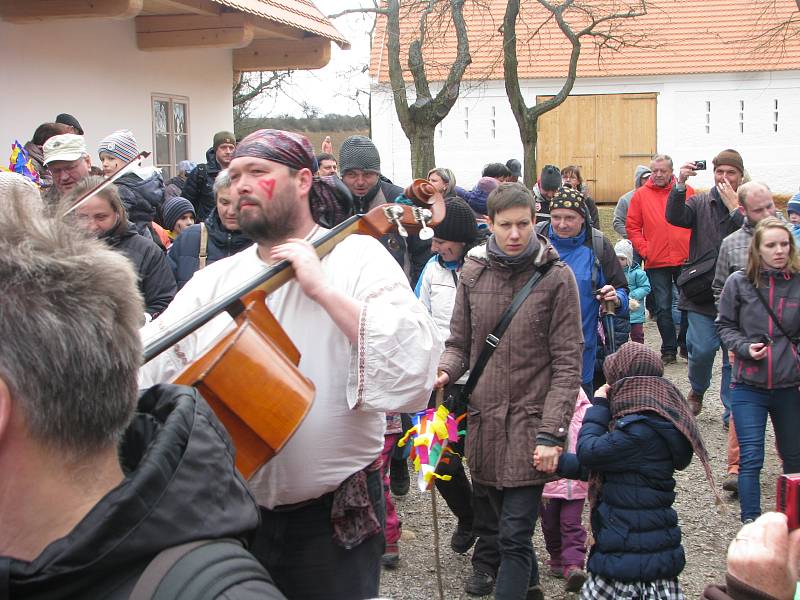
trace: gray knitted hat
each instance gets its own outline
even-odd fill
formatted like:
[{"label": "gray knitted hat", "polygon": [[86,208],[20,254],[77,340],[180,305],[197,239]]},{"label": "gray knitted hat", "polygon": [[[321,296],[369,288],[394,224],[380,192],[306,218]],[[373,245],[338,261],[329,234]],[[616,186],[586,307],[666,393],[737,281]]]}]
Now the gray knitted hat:
[{"label": "gray knitted hat", "polygon": [[356,135],[348,138],[343,142],[340,150],[339,165],[340,171],[343,175],[346,171],[355,169],[380,173],[380,156],[378,151],[372,140],[364,136]]}]

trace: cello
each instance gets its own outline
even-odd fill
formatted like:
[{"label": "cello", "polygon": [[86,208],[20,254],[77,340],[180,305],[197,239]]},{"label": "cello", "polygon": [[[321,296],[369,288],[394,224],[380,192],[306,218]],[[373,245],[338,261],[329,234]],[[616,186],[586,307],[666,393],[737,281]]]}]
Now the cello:
[{"label": "cello", "polygon": [[[300,354],[266,305],[266,296],[294,277],[288,261],[281,261],[195,312],[161,331],[156,338],[145,342],[144,361],[149,361],[222,313],[229,314],[235,323],[175,378],[174,383],[196,387],[231,435],[236,449],[236,466],[247,479],[285,445],[310,409],[314,395],[314,385],[298,369]],[[313,243],[320,259],[350,234],[360,234],[380,237],[395,228],[401,236],[407,236],[409,231],[418,231],[422,240],[434,237],[431,227],[442,221],[445,211],[443,198],[427,180],[417,179],[406,189],[404,196],[410,202],[379,205],[366,214],[351,216]]]}]

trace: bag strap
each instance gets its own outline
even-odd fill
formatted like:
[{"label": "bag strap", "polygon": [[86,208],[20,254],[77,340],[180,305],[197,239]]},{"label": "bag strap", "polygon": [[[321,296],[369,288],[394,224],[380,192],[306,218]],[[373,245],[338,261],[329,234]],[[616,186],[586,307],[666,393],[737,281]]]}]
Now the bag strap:
[{"label": "bag strap", "polygon": [[[262,582],[274,588],[271,578],[263,567],[238,541],[230,539],[196,541],[164,550],[153,559],[138,581],[128,600],[207,600],[225,597],[226,592],[235,586],[245,583]],[[277,593],[268,593],[262,597],[266,600],[278,598]]]},{"label": "bag strap", "polygon": [[150,600],[154,597],[158,587],[169,571],[176,565],[179,560],[197,548],[207,543],[210,540],[200,540],[165,549],[158,554],[148,565],[139,578],[128,600]]},{"label": "bag strap", "polygon": [[200,241],[198,258],[199,260],[199,270],[205,268],[207,261],[208,232],[205,223],[200,223]]},{"label": "bag strap", "polygon": [[462,390],[462,397],[468,397],[474,389],[478,380],[514,316],[534,288],[549,270],[551,262],[536,269],[533,275],[517,293],[492,332],[486,338],[480,353]]},{"label": "bag strap", "polygon": [[750,282],[751,285],[755,291],[758,298],[768,313],[771,319],[776,325],[783,334],[790,342],[795,343],[796,341],[796,337],[793,337],[788,334],[769,305],[765,298],[763,296],[758,288]]},{"label": "bag strap", "polygon": [[589,229],[591,233],[591,245],[593,253],[592,276],[591,274],[592,288],[593,290],[598,288],[599,274],[602,267],[600,260],[604,253],[604,238],[602,232],[595,228],[590,226]]}]

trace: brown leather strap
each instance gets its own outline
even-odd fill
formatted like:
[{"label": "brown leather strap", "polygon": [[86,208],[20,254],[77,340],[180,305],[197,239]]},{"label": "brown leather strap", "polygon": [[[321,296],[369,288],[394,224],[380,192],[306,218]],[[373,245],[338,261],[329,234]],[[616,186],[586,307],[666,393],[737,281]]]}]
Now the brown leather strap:
[{"label": "brown leather strap", "polygon": [[205,223],[201,223],[200,235],[199,256],[198,254],[199,262],[199,270],[205,268],[207,261],[207,256],[208,234],[207,229]]}]

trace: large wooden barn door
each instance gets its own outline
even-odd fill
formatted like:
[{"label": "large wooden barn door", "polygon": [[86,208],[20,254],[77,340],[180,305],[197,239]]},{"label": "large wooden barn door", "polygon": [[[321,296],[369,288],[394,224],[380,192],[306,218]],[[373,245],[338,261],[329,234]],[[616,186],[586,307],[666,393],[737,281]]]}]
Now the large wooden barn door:
[{"label": "large wooden barn door", "polygon": [[[600,202],[616,202],[619,197],[633,187],[633,178],[636,165],[649,163],[649,159],[656,151],[656,93],[626,94],[571,96],[556,109],[545,114],[539,121],[537,149],[537,164],[540,169],[546,164],[554,164],[561,167],[571,164],[579,165],[593,197]],[[547,98],[538,97],[537,102]]]}]

